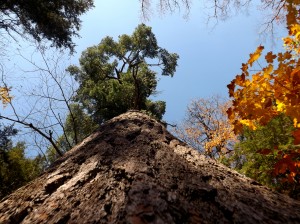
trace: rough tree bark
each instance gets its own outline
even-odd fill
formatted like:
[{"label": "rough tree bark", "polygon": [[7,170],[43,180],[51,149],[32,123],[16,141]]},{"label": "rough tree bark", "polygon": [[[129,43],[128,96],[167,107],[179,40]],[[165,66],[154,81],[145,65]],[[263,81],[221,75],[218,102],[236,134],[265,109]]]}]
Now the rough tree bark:
[{"label": "rough tree bark", "polygon": [[162,124],[141,113],[132,111],[114,118],[106,123],[96,132],[63,156],[47,171],[38,178],[5,198],[0,203],[0,223],[94,223],[231,223],[300,223],[300,203],[284,195],[272,191],[220,164],[205,158],[196,151],[186,146],[169,133]]}]

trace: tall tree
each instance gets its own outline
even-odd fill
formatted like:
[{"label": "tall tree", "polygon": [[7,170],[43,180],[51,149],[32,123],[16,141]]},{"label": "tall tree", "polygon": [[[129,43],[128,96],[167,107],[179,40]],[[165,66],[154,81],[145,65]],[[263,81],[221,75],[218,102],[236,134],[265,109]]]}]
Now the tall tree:
[{"label": "tall tree", "polygon": [[230,152],[233,150],[233,147],[237,139],[233,131],[233,127],[230,123],[226,115],[226,111],[230,105],[230,102],[225,100],[218,96],[213,96],[209,98],[202,98],[192,101],[188,107],[187,110],[186,116],[182,124],[178,125],[175,129],[175,134],[181,139],[208,157],[217,159]]},{"label": "tall tree", "polygon": [[228,86],[230,96],[233,100],[233,105],[228,111],[229,117],[235,125],[235,132],[241,132],[244,124],[255,131],[259,125],[265,126],[275,117],[281,114],[284,114],[292,119],[295,129],[293,132],[294,142],[294,146],[283,150],[275,149],[281,156],[281,160],[276,163],[274,169],[275,175],[285,176],[286,181],[300,183],[300,150],[299,146],[300,140],[300,69],[300,60],[299,56],[300,48],[300,17],[299,13],[300,3],[296,1],[284,1],[286,4],[286,24],[289,32],[289,36],[283,38],[285,49],[277,54],[269,51],[265,56],[264,67],[260,67],[259,71],[253,74],[252,71],[258,71],[252,69],[256,62],[261,57],[264,46],[259,46],[254,53],[250,54],[249,60],[242,65],[242,73],[234,78]]},{"label": "tall tree", "polygon": [[39,42],[43,39],[49,40],[57,47],[65,47],[73,50],[74,46],[72,39],[73,36],[78,36],[77,32],[80,27],[81,21],[78,17],[94,6],[93,5],[93,0],[58,0],[54,1],[42,0],[37,1],[35,0],[5,0],[0,2],[0,29],[7,32],[12,36],[14,32],[20,35],[29,35]]},{"label": "tall tree", "polygon": [[158,46],[156,38],[150,27],[141,23],[135,30],[131,36],[125,34],[120,36],[118,41],[114,41],[112,37],[107,37],[102,40],[99,45],[90,47],[82,53],[80,60],[80,67],[74,66],[69,67],[69,71],[79,83],[79,88],[77,92],[77,101],[81,103],[94,117],[99,123],[127,111],[128,109],[145,110],[149,111],[159,118],[161,118],[165,109],[165,104],[159,101],[155,106],[149,101],[148,97],[154,93],[157,85],[156,72],[149,68],[154,67],[161,68],[161,75],[168,76],[173,76],[176,70],[178,55],[174,53],[170,53],[165,49]]}]

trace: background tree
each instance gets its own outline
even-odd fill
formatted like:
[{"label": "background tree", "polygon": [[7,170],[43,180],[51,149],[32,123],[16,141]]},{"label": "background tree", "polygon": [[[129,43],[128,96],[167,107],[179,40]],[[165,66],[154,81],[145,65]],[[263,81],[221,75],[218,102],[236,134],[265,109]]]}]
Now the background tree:
[{"label": "background tree", "polygon": [[286,193],[295,198],[299,198],[300,189],[296,182],[282,182],[283,175],[273,175],[274,170],[273,169],[282,158],[282,153],[279,152],[293,147],[294,138],[292,134],[294,129],[293,122],[290,118],[283,114],[281,114],[274,118],[265,126],[259,126],[256,130],[252,130],[246,127],[240,137],[240,142],[235,145],[235,148],[232,154],[227,160],[227,165],[236,169],[247,176],[252,178],[261,183],[277,190],[283,193]]},{"label": "background tree", "polygon": [[110,37],[104,38],[98,46],[91,47],[82,53],[80,60],[80,67],[74,66],[70,66],[68,70],[75,78],[79,83],[79,88],[77,92],[76,100],[84,106],[97,122],[102,122],[115,116],[125,112],[129,109],[144,110],[152,112],[156,117],[161,118],[165,109],[164,103],[160,102],[152,102],[147,98],[154,93],[157,85],[156,72],[149,68],[154,66],[161,69],[161,74],[165,76],[173,76],[176,70],[178,55],[174,53],[172,54],[166,50],[158,46],[156,38],[149,27],[141,23],[135,30],[131,36],[125,34],[120,36],[117,42]]},{"label": "background tree", "polygon": [[40,155],[34,159],[26,158],[25,153],[25,145],[19,141],[14,147],[11,139],[18,131],[11,126],[5,126],[0,128],[0,199],[11,192],[20,187],[34,178],[39,175],[42,170],[42,161]]},{"label": "background tree", "polygon": [[79,17],[93,6],[93,0],[60,0],[52,1],[42,0],[38,1],[34,0],[12,0],[8,1],[0,1],[0,29],[6,31],[9,35],[13,35],[14,32],[21,36],[25,35],[29,35],[39,42],[44,39],[50,40],[55,47],[65,47],[73,50],[74,46],[72,39],[73,36],[78,36],[77,30],[79,30],[81,22]]},{"label": "background tree", "polygon": [[228,86],[230,95],[233,99],[233,105],[228,111],[228,116],[235,126],[235,132],[242,132],[244,124],[253,130],[261,126],[265,126],[277,115],[284,114],[292,119],[295,129],[292,134],[294,138],[293,146],[285,149],[273,148],[270,152],[275,152],[281,155],[281,159],[274,165],[274,175],[284,177],[283,180],[300,184],[300,150],[299,146],[300,140],[300,71],[299,67],[300,63],[299,53],[300,51],[300,16],[298,12],[300,7],[300,3],[293,1],[287,1],[285,5],[286,15],[286,24],[289,31],[289,36],[283,38],[285,50],[277,54],[269,51],[265,56],[265,60],[264,67],[260,67],[259,72],[252,74],[254,64],[261,56],[264,46],[259,46],[254,53],[250,54],[250,58],[246,63],[242,64],[242,73],[236,76]]},{"label": "background tree", "polygon": [[192,101],[190,105],[188,106],[186,116],[182,124],[178,125],[175,129],[175,134],[181,139],[202,153],[211,158],[217,159],[230,152],[233,150],[233,147],[237,139],[233,131],[233,127],[230,123],[227,117],[226,111],[230,105],[230,102],[225,100],[218,96],[213,96],[208,98],[202,98]]}]

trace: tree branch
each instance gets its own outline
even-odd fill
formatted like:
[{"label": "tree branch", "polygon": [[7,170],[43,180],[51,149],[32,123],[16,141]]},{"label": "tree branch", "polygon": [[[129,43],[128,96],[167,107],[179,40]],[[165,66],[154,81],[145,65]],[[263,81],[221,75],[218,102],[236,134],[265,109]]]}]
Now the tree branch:
[{"label": "tree branch", "polygon": [[17,123],[18,123],[30,128],[41,135],[42,136],[49,141],[59,155],[62,156],[63,154],[57,146],[54,141],[52,137],[52,133],[49,132],[49,135],[48,135],[43,132],[38,128],[33,125],[32,123],[28,123],[24,121],[22,121],[18,119],[14,119],[4,116],[0,115],[0,119],[1,118]]}]

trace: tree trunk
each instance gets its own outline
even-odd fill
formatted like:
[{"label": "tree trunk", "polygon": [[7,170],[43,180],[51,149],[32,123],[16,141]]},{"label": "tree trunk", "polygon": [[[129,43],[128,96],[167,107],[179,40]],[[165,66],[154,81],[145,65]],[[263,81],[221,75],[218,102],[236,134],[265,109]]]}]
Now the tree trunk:
[{"label": "tree trunk", "polygon": [[130,223],[134,224],[147,223],[252,223],[300,223],[300,202],[273,191],[242,175],[212,160],[206,159],[193,149],[186,146],[169,133],[162,124],[142,113],[131,111],[115,118],[107,122],[88,138],[68,152],[54,164],[51,168],[38,178],[5,198],[0,203],[0,223],[61,223]]}]

